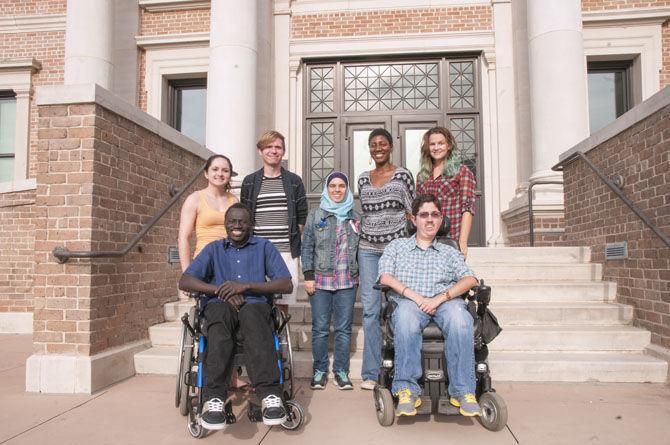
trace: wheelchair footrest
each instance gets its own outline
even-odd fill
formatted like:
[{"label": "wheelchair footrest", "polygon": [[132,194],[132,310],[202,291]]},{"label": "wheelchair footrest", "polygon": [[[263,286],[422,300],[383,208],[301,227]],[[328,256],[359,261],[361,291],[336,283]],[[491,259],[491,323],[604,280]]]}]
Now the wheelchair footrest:
[{"label": "wheelchair footrest", "polygon": [[417,415],[430,415],[432,412],[432,402],[430,396],[425,395],[421,395],[421,404],[417,409]]},{"label": "wheelchair footrest", "polygon": [[459,408],[454,406],[450,403],[450,397],[440,397],[438,401],[438,408],[437,410],[439,414],[448,415],[460,415]]}]

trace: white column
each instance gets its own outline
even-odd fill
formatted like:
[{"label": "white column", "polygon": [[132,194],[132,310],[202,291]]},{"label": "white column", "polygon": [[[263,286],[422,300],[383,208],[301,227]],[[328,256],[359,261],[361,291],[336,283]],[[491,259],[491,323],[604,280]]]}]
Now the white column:
[{"label": "white column", "polygon": [[206,145],[212,151],[229,155],[233,161],[235,169],[241,177],[255,170],[256,154],[256,86],[258,59],[258,33],[257,28],[258,12],[257,1],[211,0],[210,49],[207,94]]},{"label": "white column", "polygon": [[65,85],[87,83],[95,83],[109,90],[112,90],[113,68],[113,44],[114,4],[113,0],[67,0],[65,51],[64,80]]},{"label": "white column", "polygon": [[556,172],[551,171],[551,167],[558,162],[558,155],[589,136],[588,105],[586,82],[586,70],[583,43],[580,0],[527,0],[531,127],[532,153],[532,179],[560,177]]}]

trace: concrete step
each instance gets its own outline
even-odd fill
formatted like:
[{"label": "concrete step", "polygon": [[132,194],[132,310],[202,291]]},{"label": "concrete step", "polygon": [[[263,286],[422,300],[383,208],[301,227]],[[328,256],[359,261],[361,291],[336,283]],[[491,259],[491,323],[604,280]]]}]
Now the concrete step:
[{"label": "concrete step", "polygon": [[178,367],[178,357],[179,345],[176,346],[154,346],[138,353],[134,357],[135,371],[139,374],[177,375]]},{"label": "concrete step", "polygon": [[591,259],[591,255],[590,248],[586,247],[481,247],[469,247],[467,263],[512,263],[514,264],[539,262],[542,263],[550,262],[555,263],[588,263]]},{"label": "concrete step", "polygon": [[[669,365],[664,361],[641,353],[553,352],[510,352],[492,351],[489,360],[493,381],[552,381],[575,382],[593,381],[608,382],[650,382],[661,383],[665,382]],[[135,369],[138,374],[176,375],[178,347],[154,347],[135,355]],[[310,378],[312,373],[312,351],[294,351],[294,371],[297,378]],[[355,380],[360,379],[362,363],[362,351],[352,353],[350,360],[350,377]]]},{"label": "concrete step", "polygon": [[649,344],[651,336],[649,331],[629,326],[586,326],[546,325],[542,326],[506,326],[501,333],[489,347],[491,351],[633,351],[641,352]]},{"label": "concrete step", "polygon": [[488,281],[500,280],[511,281],[527,281],[536,282],[559,281],[573,282],[574,281],[600,281],[602,278],[602,265],[593,263],[579,263],[575,264],[555,263],[507,264],[502,265],[489,263],[483,263],[479,264],[470,264],[471,268],[478,278]]},{"label": "concrete step", "polygon": [[154,325],[149,328],[149,336],[153,346],[178,346],[180,341],[180,337],[182,329],[182,325],[181,321],[171,321]]}]

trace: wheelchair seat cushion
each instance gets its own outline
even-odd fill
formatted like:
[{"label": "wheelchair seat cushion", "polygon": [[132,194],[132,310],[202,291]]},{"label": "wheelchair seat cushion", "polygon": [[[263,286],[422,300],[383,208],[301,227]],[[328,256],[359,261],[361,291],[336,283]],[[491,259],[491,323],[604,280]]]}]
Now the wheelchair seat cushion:
[{"label": "wheelchair seat cushion", "polygon": [[428,325],[424,329],[422,335],[423,340],[443,340],[442,332],[436,323],[431,320]]}]

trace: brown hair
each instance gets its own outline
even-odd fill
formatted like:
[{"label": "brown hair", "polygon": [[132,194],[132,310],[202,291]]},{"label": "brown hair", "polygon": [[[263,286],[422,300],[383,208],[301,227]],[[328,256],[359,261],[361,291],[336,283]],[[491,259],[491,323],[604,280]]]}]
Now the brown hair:
[{"label": "brown hair", "polygon": [[[218,158],[221,158],[227,161],[229,165],[231,176],[231,178],[236,175],[233,168],[231,160],[226,156],[222,154],[217,154],[210,156],[207,160],[203,169],[204,172],[207,172],[214,160]],[[227,185],[226,183],[225,191],[230,191],[231,189],[230,179]]]},{"label": "brown hair", "polygon": [[432,176],[434,164],[430,152],[429,139],[431,135],[440,134],[444,136],[449,147],[449,151],[445,160],[442,174],[446,176],[454,175],[458,170],[461,163],[460,158],[456,153],[457,143],[452,133],[447,128],[438,126],[430,129],[423,135],[421,149],[421,157],[420,162],[421,168],[418,174],[418,181],[421,183]]},{"label": "brown hair", "polygon": [[285,143],[285,138],[282,134],[277,131],[273,130],[269,130],[262,133],[259,138],[256,145],[257,149],[261,149],[278,138],[281,140],[283,149],[286,150]]}]

